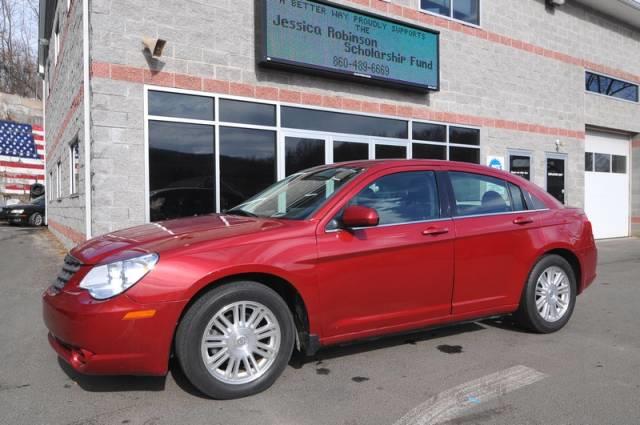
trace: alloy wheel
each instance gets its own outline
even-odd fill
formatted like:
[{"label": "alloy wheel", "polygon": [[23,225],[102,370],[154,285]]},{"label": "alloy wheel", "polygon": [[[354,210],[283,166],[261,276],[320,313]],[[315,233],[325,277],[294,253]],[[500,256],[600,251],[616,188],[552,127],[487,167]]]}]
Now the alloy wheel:
[{"label": "alloy wheel", "polygon": [[535,291],[535,295],[536,309],[541,318],[548,322],[555,322],[561,319],[567,313],[570,304],[571,290],[568,277],[564,270],[556,266],[551,266],[544,270],[540,275],[537,280]]},{"label": "alloy wheel", "polygon": [[281,333],[280,326],[273,312],[267,307],[260,303],[251,301],[239,301],[225,306],[216,313],[206,326],[202,339],[201,346],[202,357],[207,369],[212,376],[222,382],[230,384],[244,384],[252,382],[264,375],[274,363],[280,348],[281,340]]}]

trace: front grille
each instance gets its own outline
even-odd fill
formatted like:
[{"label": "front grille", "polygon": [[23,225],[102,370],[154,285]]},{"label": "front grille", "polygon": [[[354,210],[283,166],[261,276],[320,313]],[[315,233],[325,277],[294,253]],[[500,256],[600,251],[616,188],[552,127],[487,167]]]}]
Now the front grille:
[{"label": "front grille", "polygon": [[67,254],[64,259],[64,263],[62,269],[58,275],[53,285],[56,289],[60,290],[64,288],[64,287],[73,275],[79,270],[82,265],[82,263],[73,257],[71,255]]}]

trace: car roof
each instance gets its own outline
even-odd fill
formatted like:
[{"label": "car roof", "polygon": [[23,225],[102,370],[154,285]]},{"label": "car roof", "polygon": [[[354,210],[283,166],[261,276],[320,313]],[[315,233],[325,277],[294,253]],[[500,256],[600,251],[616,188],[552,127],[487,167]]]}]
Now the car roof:
[{"label": "car roof", "polygon": [[474,170],[480,173],[487,174],[507,175],[512,176],[511,174],[486,166],[471,163],[455,161],[428,159],[383,159],[379,160],[365,160],[342,162],[329,165],[326,167],[335,167],[344,166],[358,168],[365,168],[370,170],[374,169],[378,170],[398,167],[411,166],[430,166],[454,170],[458,169],[467,171]]}]

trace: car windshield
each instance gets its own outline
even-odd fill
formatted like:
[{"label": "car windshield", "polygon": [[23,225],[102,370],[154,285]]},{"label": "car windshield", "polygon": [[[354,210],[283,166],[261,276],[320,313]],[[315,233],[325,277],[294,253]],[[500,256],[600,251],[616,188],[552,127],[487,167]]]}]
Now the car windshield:
[{"label": "car windshield", "polygon": [[32,205],[40,205],[44,203],[44,196],[41,196],[34,199],[29,203]]},{"label": "car windshield", "polygon": [[228,214],[247,215],[245,216],[279,218],[303,220],[308,217],[342,187],[362,170],[358,168],[342,167],[329,168],[303,171],[295,174],[275,184],[241,204],[227,211]]}]

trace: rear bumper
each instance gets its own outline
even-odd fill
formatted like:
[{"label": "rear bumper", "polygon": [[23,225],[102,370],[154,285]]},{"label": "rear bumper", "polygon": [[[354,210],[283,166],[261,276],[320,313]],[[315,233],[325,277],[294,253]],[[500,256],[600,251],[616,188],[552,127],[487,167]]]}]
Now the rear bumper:
[{"label": "rear bumper", "polygon": [[[87,292],[81,290],[73,293],[64,292],[54,293],[48,290],[43,296],[43,319],[49,331],[49,342],[58,355],[77,371],[84,374],[124,375],[163,375],[167,373],[169,356],[175,327],[184,303],[162,303],[154,305],[144,305],[136,303],[124,294],[105,301],[97,301],[91,298]],[[143,310],[155,310],[153,317],[133,320],[122,320],[127,313]]]},{"label": "rear bumper", "polygon": [[595,280],[597,275],[597,261],[598,257],[597,248],[594,243],[591,247],[584,249],[579,253],[582,270],[582,276],[578,293],[580,293],[590,286]]}]

